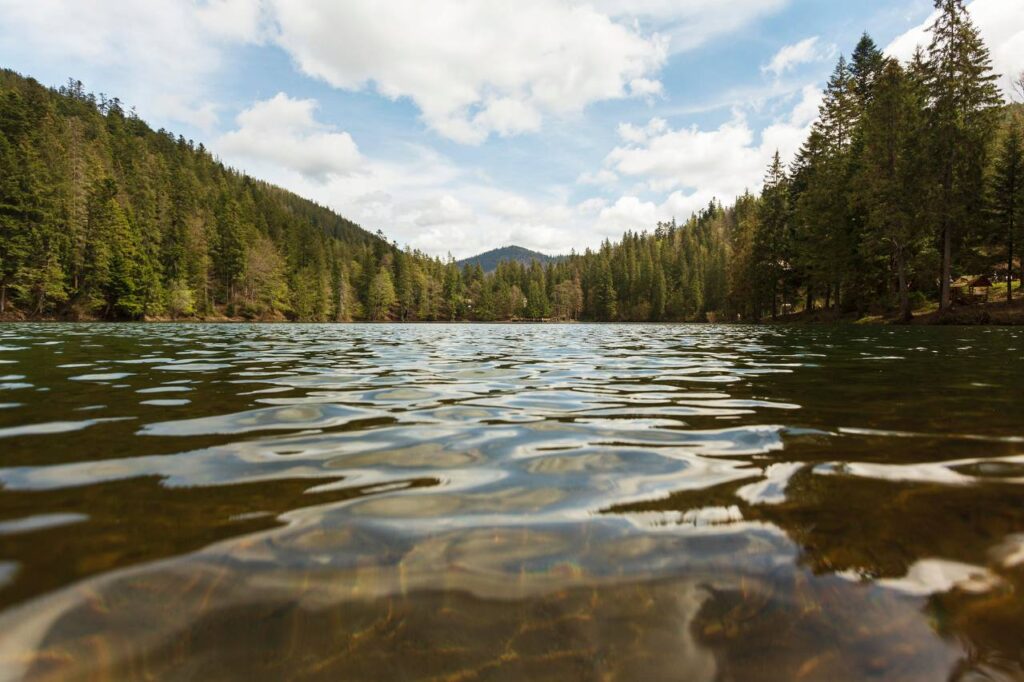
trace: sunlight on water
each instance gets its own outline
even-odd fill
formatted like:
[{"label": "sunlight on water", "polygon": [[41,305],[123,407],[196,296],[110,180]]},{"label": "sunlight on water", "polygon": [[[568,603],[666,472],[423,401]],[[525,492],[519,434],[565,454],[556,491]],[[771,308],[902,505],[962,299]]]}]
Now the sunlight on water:
[{"label": "sunlight on water", "polygon": [[1024,416],[1024,362],[1006,347],[1020,347],[1023,332],[1004,329],[461,325],[18,325],[0,328],[0,679],[76,677],[414,679],[1016,679],[1024,676]]}]

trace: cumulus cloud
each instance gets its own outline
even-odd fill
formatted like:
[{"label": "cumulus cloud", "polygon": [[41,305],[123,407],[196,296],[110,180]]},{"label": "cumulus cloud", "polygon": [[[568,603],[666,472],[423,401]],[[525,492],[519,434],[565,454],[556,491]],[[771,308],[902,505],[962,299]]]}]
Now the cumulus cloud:
[{"label": "cumulus cloud", "polygon": [[761,67],[761,71],[779,77],[801,64],[823,61],[834,55],[835,51],[834,46],[824,46],[820,44],[818,36],[814,36],[793,44],[784,46],[777,52],[769,62]]},{"label": "cumulus cloud", "polygon": [[377,158],[359,153],[355,139],[316,120],[316,102],[280,94],[268,100],[258,101],[238,115],[236,128],[213,142],[212,148],[226,159],[264,178],[329,207],[372,230],[381,227],[390,238],[431,254],[467,256],[503,243],[518,243],[552,253],[563,252],[578,244],[586,225],[559,194],[533,198],[495,188],[478,169],[461,167],[427,147],[404,146],[398,158]]},{"label": "cumulus cloud", "polygon": [[144,2],[124,2],[120,0],[94,0],[88,3],[69,0],[0,0],[0,57],[18,57],[18,62],[38,77],[54,71],[59,79],[71,75],[86,80],[86,85],[116,92],[123,100],[138,105],[141,115],[164,121],[178,121],[209,131],[218,120],[208,84],[224,63],[219,45],[238,39],[254,39],[254,22],[240,19],[258,6],[250,0],[218,0],[197,4],[166,0],[148,0]]},{"label": "cumulus cloud", "polygon": [[372,0],[347,0],[343,4],[327,0],[273,0],[276,39],[303,72],[342,89],[372,88],[388,98],[408,98],[415,102],[427,124],[442,135],[464,143],[479,143],[492,133],[507,135],[538,130],[544,116],[574,114],[596,101],[659,92],[655,77],[667,55],[657,35],[643,35],[627,24],[616,22],[588,5],[534,0],[509,3],[502,0],[484,0],[468,3],[457,0],[394,0],[383,4]]},{"label": "cumulus cloud", "polygon": [[[975,0],[966,7],[991,52],[994,71],[1002,76],[998,82],[1005,93],[1010,94],[1010,79],[1024,72],[1024,2],[1001,0]],[[930,41],[928,30],[938,15],[933,13],[927,20],[896,38],[886,48],[886,53],[903,60],[909,59],[918,45],[927,48]]]},{"label": "cumulus cloud", "polygon": [[341,175],[348,174],[357,169],[363,161],[356,144],[348,133],[336,131],[331,127],[316,121],[314,115],[318,103],[311,99],[293,99],[282,92],[271,99],[257,102],[236,117],[238,128],[221,136],[215,144],[217,150],[228,159],[241,164],[249,162],[274,164],[295,171],[304,176],[323,182],[332,174]]},{"label": "cumulus cloud", "polygon": [[[519,3],[398,0],[384,4],[370,0],[150,0],[146,2],[50,0],[0,0],[0,57],[18,55],[17,68],[48,79],[64,77],[68,63],[76,65],[75,75],[139,105],[141,115],[160,126],[174,120],[212,131],[224,113],[220,84],[238,64],[229,50],[244,43],[280,47],[299,71],[340,89],[372,92],[413,103],[428,128],[451,140],[474,144],[489,138],[539,132],[553,118],[572,118],[596,102],[626,98],[656,99],[665,95],[659,74],[671,53],[692,49],[784,7],[790,0],[528,0]],[[724,183],[670,182],[671,164],[652,158],[677,133],[662,119],[620,128],[622,156],[580,174],[575,184],[539,186],[521,193],[502,189],[464,153],[459,164],[427,147],[400,143],[380,146],[368,157],[345,130],[318,120],[316,101],[281,94],[249,104],[209,146],[231,163],[335,209],[371,229],[381,228],[400,242],[435,253],[464,255],[503,243],[519,243],[553,253],[592,245],[627,228],[645,227],[670,214],[683,215],[705,203]],[[684,129],[682,136],[700,140],[702,131],[726,140],[747,126],[740,116],[720,130]],[[752,133],[731,142],[753,160],[759,147]],[[639,188],[658,185],[671,194],[649,202]],[[634,185],[616,199],[614,188],[624,181]],[[581,191],[581,185],[593,185],[603,197]],[[785,121],[769,136],[785,137]]]},{"label": "cumulus cloud", "polygon": [[536,211],[535,207],[528,200],[519,196],[512,195],[501,197],[494,202],[493,207],[493,211],[498,215],[513,218],[521,218],[528,217]]},{"label": "cumulus cloud", "polygon": [[427,126],[449,139],[476,145],[492,134],[503,136],[538,131],[547,117],[575,115],[594,102],[627,97],[653,98],[664,94],[658,74],[669,53],[694,47],[785,6],[789,0],[692,0],[683,4],[669,0],[525,0],[521,2],[441,0],[432,1],[318,0],[149,0],[143,3],[101,0],[84,3],[72,0],[0,1],[5,28],[0,27],[0,38],[16,53],[60,64],[79,63],[83,75],[115,88],[127,99],[144,103],[143,114],[209,128],[217,121],[206,86],[224,63],[223,47],[241,43],[276,44],[286,51],[300,70],[339,88],[358,90],[370,88],[389,98],[408,98],[418,107]]},{"label": "cumulus cloud", "polygon": [[664,132],[667,128],[667,122],[661,118],[652,118],[644,127],[638,127],[628,123],[620,123],[617,129],[619,136],[627,142],[631,143],[640,144],[644,142],[653,135],[657,135]]},{"label": "cumulus cloud", "polygon": [[742,112],[735,110],[731,119],[712,129],[703,129],[697,126],[670,129],[662,119],[652,119],[646,126],[620,125],[618,131],[623,144],[614,148],[606,157],[605,164],[618,175],[639,180],[653,193],[670,193],[659,203],[628,194],[600,210],[598,224],[603,233],[654,226],[657,221],[677,217],[684,218],[707,205],[713,198],[726,203],[747,190],[757,191],[761,186],[765,169],[777,149],[785,160],[791,159],[806,138],[821,102],[821,92],[814,84],[802,89],[788,114],[755,134]]},{"label": "cumulus cloud", "polygon": [[745,190],[758,191],[768,162],[777,147],[788,158],[804,140],[822,99],[820,89],[810,84],[786,102],[785,114],[757,133],[739,111],[716,128],[704,129],[694,126],[675,129],[657,116],[642,125],[622,124],[617,129],[621,142],[606,156],[605,167],[584,174],[580,181],[598,182],[606,193],[624,180],[636,186],[615,197],[588,196],[573,200],[569,189],[543,188],[539,194],[527,195],[499,189],[478,169],[460,166],[429,148],[413,147],[401,158],[385,159],[361,156],[352,137],[316,121],[316,102],[280,95],[254,104],[237,117],[237,128],[221,138],[214,148],[232,160],[244,155],[250,168],[257,163],[262,176],[331,207],[371,229],[379,227],[397,241],[434,254],[470,255],[500,244],[516,243],[553,254],[597,246],[603,238],[617,238],[626,229],[651,229],[659,220],[684,219],[716,198],[726,203]]},{"label": "cumulus cloud", "polygon": [[444,195],[440,197],[427,200],[418,205],[414,205],[409,215],[405,216],[417,225],[423,227],[457,224],[469,222],[475,217],[471,208],[458,199],[450,195]]}]

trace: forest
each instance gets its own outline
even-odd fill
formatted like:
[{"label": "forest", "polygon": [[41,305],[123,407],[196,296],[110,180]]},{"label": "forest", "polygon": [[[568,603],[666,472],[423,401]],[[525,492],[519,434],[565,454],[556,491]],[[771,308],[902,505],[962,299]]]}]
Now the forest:
[{"label": "forest", "polygon": [[[625,233],[621,240],[544,264],[501,263],[493,273],[400,247],[312,202],[225,166],[201,144],[149,126],[117,99],[89,94],[77,80],[53,90],[11,71],[0,71],[0,319],[233,319],[310,321],[403,320],[761,321],[795,311],[831,311],[837,316],[876,313],[904,321],[929,300],[945,310],[954,303],[952,283],[963,274],[1019,279],[1019,256],[1014,253],[1024,222],[1024,114],[1021,106],[1003,101],[987,49],[960,0],[939,0],[940,15],[930,31],[930,43],[905,64],[886,56],[866,34],[847,59],[840,57],[826,88],[819,117],[796,159],[788,165],[776,154],[759,195],[748,192],[727,205],[717,200],[680,224],[674,219]],[[1015,83],[1024,97],[1024,75]]]}]

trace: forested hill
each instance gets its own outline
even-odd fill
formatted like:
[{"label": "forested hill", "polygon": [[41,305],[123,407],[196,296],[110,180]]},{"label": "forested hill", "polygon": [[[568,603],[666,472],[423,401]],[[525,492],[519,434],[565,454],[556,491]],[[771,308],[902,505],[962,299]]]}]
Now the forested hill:
[{"label": "forested hill", "polygon": [[459,267],[479,265],[485,273],[495,272],[500,262],[515,262],[528,266],[535,261],[542,265],[557,262],[563,257],[551,256],[519,246],[512,245],[495,249],[467,258],[457,261]]},{"label": "forested hill", "polygon": [[0,312],[78,317],[122,318],[204,315],[290,316],[296,319],[346,319],[363,313],[355,291],[364,290],[381,265],[394,260],[395,247],[326,208],[223,166],[204,147],[165,131],[155,131],[115,100],[86,93],[78,81],[54,91],[6,69],[0,72]]}]

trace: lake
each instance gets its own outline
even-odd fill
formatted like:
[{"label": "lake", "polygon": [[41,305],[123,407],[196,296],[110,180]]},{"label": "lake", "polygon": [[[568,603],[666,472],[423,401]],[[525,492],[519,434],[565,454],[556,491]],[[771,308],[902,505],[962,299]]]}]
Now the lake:
[{"label": "lake", "polygon": [[1024,330],[1007,328],[779,327],[673,325],[381,325],[9,324],[0,327],[0,679],[292,679],[957,680],[1024,679]]}]

